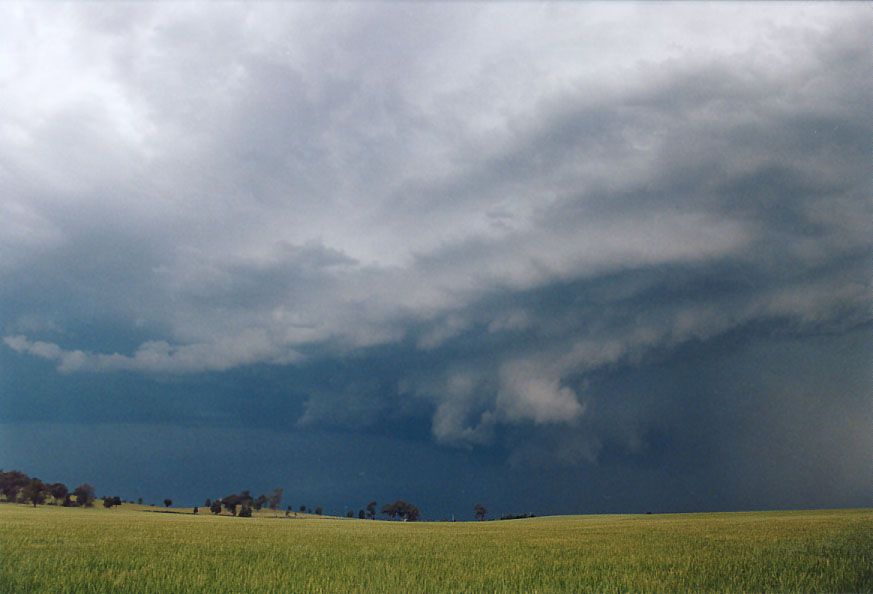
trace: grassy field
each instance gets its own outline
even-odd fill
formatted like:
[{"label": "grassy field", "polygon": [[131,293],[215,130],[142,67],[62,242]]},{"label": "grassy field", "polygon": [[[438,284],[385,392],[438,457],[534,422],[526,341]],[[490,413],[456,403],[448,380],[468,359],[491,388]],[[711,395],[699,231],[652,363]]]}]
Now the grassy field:
[{"label": "grassy field", "polygon": [[241,518],[145,512],[143,507],[129,506],[108,510],[0,504],[0,593],[119,592],[142,593],[193,592],[522,592],[730,591],[873,592],[873,510],[856,510],[632,516],[574,516],[477,523],[400,523],[338,519]]}]

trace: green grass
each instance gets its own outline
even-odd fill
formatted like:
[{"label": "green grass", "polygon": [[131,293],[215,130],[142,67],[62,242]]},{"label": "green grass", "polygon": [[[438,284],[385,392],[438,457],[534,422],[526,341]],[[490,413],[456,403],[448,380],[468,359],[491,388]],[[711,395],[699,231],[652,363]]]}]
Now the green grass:
[{"label": "green grass", "polygon": [[118,592],[145,593],[187,592],[558,592],[695,591],[873,592],[873,510],[855,510],[632,516],[575,516],[478,523],[398,523],[335,519],[236,518],[223,516],[147,513],[133,505],[109,510],[27,506],[0,504],[0,593]]}]

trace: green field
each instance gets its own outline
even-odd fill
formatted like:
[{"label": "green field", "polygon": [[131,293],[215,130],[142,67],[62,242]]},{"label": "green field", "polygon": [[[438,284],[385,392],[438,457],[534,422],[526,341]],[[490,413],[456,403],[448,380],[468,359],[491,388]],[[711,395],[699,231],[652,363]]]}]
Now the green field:
[{"label": "green field", "polygon": [[289,519],[264,516],[248,519],[225,516],[149,513],[136,505],[107,510],[0,504],[0,593],[118,592],[143,593],[190,592],[506,592],[744,591],[839,592],[873,592],[873,510],[855,510],[631,516],[572,516],[475,523],[403,523],[338,519]]}]

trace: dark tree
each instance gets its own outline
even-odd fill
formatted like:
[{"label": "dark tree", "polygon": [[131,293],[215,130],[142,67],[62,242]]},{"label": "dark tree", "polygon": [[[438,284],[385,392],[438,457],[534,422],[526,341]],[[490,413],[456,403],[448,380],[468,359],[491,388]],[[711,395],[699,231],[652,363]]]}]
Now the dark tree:
[{"label": "dark tree", "polygon": [[143,503],[143,498],[141,497],[140,496],[137,500],[137,504],[142,505]]},{"label": "dark tree", "polygon": [[212,506],[212,502],[210,498],[206,498],[205,502],[204,503],[204,507],[209,508],[213,507]]},{"label": "dark tree", "polygon": [[165,507],[169,508],[172,504],[173,503],[171,499],[167,498],[163,500]]},{"label": "dark tree", "polygon": [[366,509],[368,519],[375,519],[376,515],[377,505],[377,501],[372,501],[367,504]]},{"label": "dark tree", "polygon": [[362,520],[366,518],[364,509],[360,509],[358,513],[358,518]]},{"label": "dark tree", "polygon": [[53,483],[47,487],[56,504],[61,501],[65,500],[68,494],[68,489],[66,485],[62,483]]},{"label": "dark tree", "polygon": [[249,518],[252,517],[252,510],[251,503],[247,500],[242,503],[241,508],[239,513],[239,517]]},{"label": "dark tree", "polygon": [[64,507],[73,507],[77,504],[72,500],[72,495],[68,493],[65,497],[63,502],[62,505]]},{"label": "dark tree", "polygon": [[199,508],[195,506],[193,509],[193,514],[196,515],[199,513]]},{"label": "dark tree", "polygon": [[321,515],[323,514],[323,510],[321,506],[317,506],[315,509],[315,514],[317,515]]},{"label": "dark tree", "polygon": [[34,478],[21,490],[20,495],[23,501],[27,503],[31,503],[34,507],[45,502],[46,497],[48,494],[48,488],[42,481],[36,478]]},{"label": "dark tree", "polygon": [[346,514],[346,517],[349,518],[354,518],[355,516],[354,511],[352,510],[348,510]]},{"label": "dark tree", "polygon": [[474,514],[477,520],[482,521],[484,520],[487,514],[487,510],[481,503],[477,503],[474,507]]},{"label": "dark tree", "polygon": [[210,510],[213,514],[217,515],[221,513],[222,504],[221,500],[216,499],[218,500],[213,501],[210,506]]},{"label": "dark tree", "polygon": [[10,471],[6,472],[0,471],[0,488],[7,501],[13,502],[17,499],[19,492],[32,480],[27,475],[19,471]]},{"label": "dark tree", "polygon": [[306,507],[305,505],[301,505],[299,508],[299,510],[301,513],[305,513],[306,511]]},{"label": "dark tree", "polygon": [[113,507],[114,505],[114,499],[111,497],[103,497],[102,502],[103,507],[108,509]]},{"label": "dark tree", "polygon": [[254,510],[260,510],[266,502],[266,496],[262,494],[254,499],[252,502],[252,506]]},{"label": "dark tree", "polygon": [[280,507],[283,496],[284,491],[281,487],[277,487],[270,493],[269,497],[268,506],[270,510],[276,511]]},{"label": "dark tree", "polygon": [[116,506],[120,506],[122,503],[122,501],[120,497],[118,496],[114,496],[113,499],[113,504]]},{"label": "dark tree", "polygon": [[412,522],[420,520],[420,510],[415,505],[411,504],[407,504],[403,517],[404,521],[408,521]]},{"label": "dark tree", "polygon": [[398,517],[404,521],[417,521],[420,517],[420,510],[413,504],[400,500],[395,501],[395,502],[387,504],[382,507],[382,513],[389,516],[393,519]]},{"label": "dark tree", "polygon": [[94,487],[87,483],[84,483],[75,488],[73,494],[76,498],[76,501],[79,506],[92,507],[96,496]]}]

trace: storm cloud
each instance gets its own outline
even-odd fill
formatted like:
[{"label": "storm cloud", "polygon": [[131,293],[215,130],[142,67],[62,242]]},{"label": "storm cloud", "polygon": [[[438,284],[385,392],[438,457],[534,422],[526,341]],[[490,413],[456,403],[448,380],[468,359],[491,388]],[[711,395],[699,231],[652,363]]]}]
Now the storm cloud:
[{"label": "storm cloud", "polygon": [[[284,419],[289,431],[389,432],[423,425],[439,446],[505,450],[507,464],[589,465],[606,462],[615,447],[629,455],[655,447],[647,441],[697,398],[688,387],[656,408],[646,399],[672,381],[668,373],[646,388],[627,379],[661,360],[668,368],[692,349],[714,349],[744,335],[743,349],[773,339],[800,346],[819,337],[870,336],[872,232],[869,43],[873,21],[867,5],[448,4],[333,4],[6,6],[0,25],[0,319],[7,367],[31,358],[47,360],[62,377],[128,374],[170,382],[266,366],[287,369],[299,382],[287,393],[302,409]],[[758,379],[754,393],[764,409],[774,396]],[[624,384],[620,394],[605,395],[602,383]]]}]

